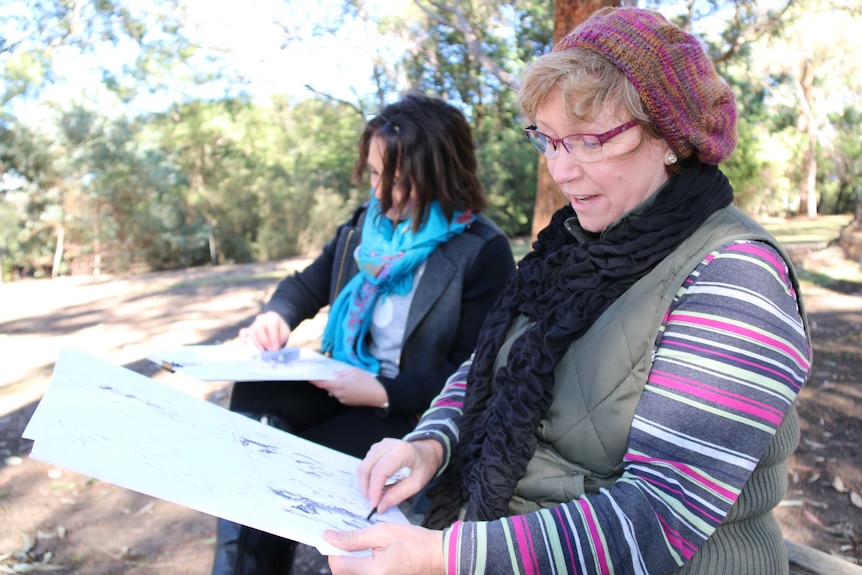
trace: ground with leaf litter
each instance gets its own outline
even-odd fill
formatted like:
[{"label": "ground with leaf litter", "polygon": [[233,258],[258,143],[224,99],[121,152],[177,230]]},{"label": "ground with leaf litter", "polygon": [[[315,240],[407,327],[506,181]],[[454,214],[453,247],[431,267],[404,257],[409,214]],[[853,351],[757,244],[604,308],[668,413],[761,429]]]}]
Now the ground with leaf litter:
[{"label": "ground with leaf litter", "polygon": [[[170,386],[224,405],[230,389],[225,383],[204,384],[177,374],[168,374],[141,360],[134,344],[173,345],[227,341],[262,308],[278,276],[305,265],[308,260],[298,260],[111,278],[69,278],[0,284],[0,418],[0,573],[56,572],[95,575],[141,574],[202,575],[210,573],[214,543],[215,520],[209,516],[28,458],[31,443],[20,436],[50,378],[52,364],[59,349],[76,348],[144,374]],[[792,460],[789,487],[777,516],[788,539],[862,564],[862,336],[862,282],[855,279],[821,287],[806,283],[803,289],[814,334],[815,359],[813,373],[798,402],[802,425],[802,442]],[[850,265],[834,247],[806,255],[799,265],[809,269]],[[325,560],[312,549],[303,548],[293,573],[329,573]],[[321,316],[295,333],[295,343],[312,345],[325,318]]]}]

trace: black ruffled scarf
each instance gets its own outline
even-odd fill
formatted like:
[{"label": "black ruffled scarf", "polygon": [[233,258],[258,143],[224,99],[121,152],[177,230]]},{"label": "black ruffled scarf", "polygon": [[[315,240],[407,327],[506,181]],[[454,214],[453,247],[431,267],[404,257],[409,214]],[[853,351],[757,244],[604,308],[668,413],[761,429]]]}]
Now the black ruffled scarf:
[{"label": "black ruffled scarf", "polygon": [[[468,379],[460,440],[450,465],[429,494],[433,502],[423,524],[439,530],[453,523],[466,502],[466,520],[493,520],[506,515],[510,499],[536,449],[536,428],[551,404],[555,369],[572,342],[582,335],[612,303],[685,240],[715,211],[725,207],[733,200],[732,186],[716,166],[699,164],[672,178],[640,215],[627,217],[595,240],[580,243],[565,229],[564,222],[575,215],[570,205],[559,210],[534,242],[533,249],[519,264],[518,269],[484,323]],[[522,314],[535,323],[512,344],[506,365],[493,374],[493,365],[513,320]],[[492,381],[497,389],[492,396]]]}]

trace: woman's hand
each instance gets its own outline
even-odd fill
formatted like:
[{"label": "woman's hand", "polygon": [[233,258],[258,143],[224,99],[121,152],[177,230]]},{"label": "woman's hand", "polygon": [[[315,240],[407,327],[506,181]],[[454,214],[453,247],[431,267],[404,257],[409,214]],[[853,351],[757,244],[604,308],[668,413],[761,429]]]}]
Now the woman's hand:
[{"label": "woman's hand", "polygon": [[291,333],[291,329],[283,318],[277,313],[273,311],[268,311],[256,316],[251,325],[246,328],[240,328],[238,335],[241,340],[247,343],[254,345],[258,350],[265,351],[276,351],[282,348],[287,342]]},{"label": "woman's hand", "polygon": [[[358,468],[357,473],[363,495],[368,499],[370,508],[383,512],[417,493],[429,483],[441,466],[443,457],[443,449],[439,442],[430,439],[409,442],[390,438],[386,438],[372,446]],[[407,467],[411,470],[408,477],[386,488],[385,481],[403,467]]]},{"label": "woman's hand", "polygon": [[375,376],[364,370],[355,368],[337,371],[334,379],[328,380],[317,380],[309,382],[317,387],[325,390],[343,404],[349,406],[359,406],[382,407],[387,403],[388,397],[385,388]]},{"label": "woman's hand", "polygon": [[335,547],[348,551],[372,550],[372,555],[365,557],[339,556],[330,556],[328,562],[333,575],[369,574],[378,575],[445,575],[443,548],[443,532],[430,530],[411,525],[382,523],[359,531],[339,532],[328,530],[324,533],[324,538]]}]

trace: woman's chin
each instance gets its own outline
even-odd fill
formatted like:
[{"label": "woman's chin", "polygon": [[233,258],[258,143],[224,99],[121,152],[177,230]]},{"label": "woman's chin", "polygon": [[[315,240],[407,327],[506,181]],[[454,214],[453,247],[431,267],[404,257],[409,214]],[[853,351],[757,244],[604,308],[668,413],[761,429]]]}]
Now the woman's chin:
[{"label": "woman's chin", "polygon": [[583,213],[577,209],[577,206],[573,205],[573,207],[578,217],[578,222],[581,228],[590,233],[599,233],[605,230],[610,223],[603,220],[600,220]]}]

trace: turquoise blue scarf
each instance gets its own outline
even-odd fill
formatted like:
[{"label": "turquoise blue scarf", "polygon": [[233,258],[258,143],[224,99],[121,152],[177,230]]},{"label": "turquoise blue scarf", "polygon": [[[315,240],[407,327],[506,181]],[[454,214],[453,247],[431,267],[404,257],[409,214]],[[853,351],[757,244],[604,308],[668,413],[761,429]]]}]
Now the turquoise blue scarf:
[{"label": "turquoise blue scarf", "polygon": [[379,202],[375,199],[372,191],[371,200],[362,229],[362,240],[354,255],[359,271],[346,285],[332,304],[323,337],[322,350],[337,359],[378,374],[381,363],[368,352],[367,337],[371,316],[378,300],[391,294],[404,295],[411,291],[415,271],[440,244],[461,233],[477,217],[471,212],[455,212],[452,222],[448,222],[436,199],[430,206],[427,219],[417,233],[412,231],[412,218],[395,225],[390,219],[381,214]]}]

